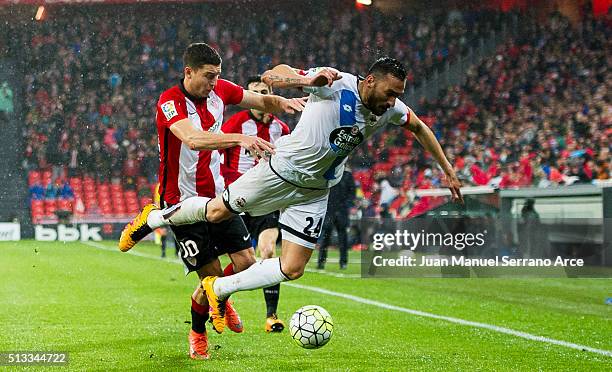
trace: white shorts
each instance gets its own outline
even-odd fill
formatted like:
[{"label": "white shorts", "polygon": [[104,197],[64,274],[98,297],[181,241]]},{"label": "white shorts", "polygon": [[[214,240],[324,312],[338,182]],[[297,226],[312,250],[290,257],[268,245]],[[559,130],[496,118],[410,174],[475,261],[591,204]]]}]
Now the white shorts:
[{"label": "white shorts", "polygon": [[293,185],[282,179],[272,170],[268,162],[262,161],[231,184],[223,193],[223,200],[227,208],[234,213],[246,212],[253,216],[261,216],[278,210],[280,211],[279,226],[282,231],[282,238],[314,250],[326,213],[329,189],[311,189],[303,188]]}]

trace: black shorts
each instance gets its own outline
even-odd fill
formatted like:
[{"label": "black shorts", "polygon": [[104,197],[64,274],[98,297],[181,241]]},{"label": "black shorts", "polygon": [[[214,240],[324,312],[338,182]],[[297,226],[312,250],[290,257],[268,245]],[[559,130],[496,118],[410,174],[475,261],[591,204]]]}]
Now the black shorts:
[{"label": "black shorts", "polygon": [[265,215],[259,216],[251,216],[246,213],[241,215],[244,222],[253,239],[258,239],[261,232],[267,229],[279,227],[279,212],[277,211]]},{"label": "black shorts", "polygon": [[199,269],[203,266],[215,260],[220,255],[234,253],[252,247],[250,235],[242,219],[238,216],[233,216],[231,219],[218,223],[199,222],[194,224],[175,226],[171,226],[173,232],[176,240],[179,254],[188,272],[195,271]]}]

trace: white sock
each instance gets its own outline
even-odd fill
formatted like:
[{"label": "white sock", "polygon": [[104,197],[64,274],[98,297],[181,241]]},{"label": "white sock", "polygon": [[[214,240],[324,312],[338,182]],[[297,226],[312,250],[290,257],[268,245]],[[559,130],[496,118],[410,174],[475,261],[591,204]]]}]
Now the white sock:
[{"label": "white sock", "polygon": [[256,263],[247,269],[238,273],[225,277],[220,277],[215,280],[213,289],[218,296],[223,299],[228,297],[235,292],[263,288],[271,286],[289,279],[282,273],[280,265],[280,258],[270,258]]},{"label": "white sock", "polygon": [[147,219],[147,224],[153,229],[168,225],[179,225],[190,224],[206,220],[205,214],[206,212],[206,205],[212,198],[195,196],[188,198],[177,204],[171,207],[159,210],[151,211]]}]

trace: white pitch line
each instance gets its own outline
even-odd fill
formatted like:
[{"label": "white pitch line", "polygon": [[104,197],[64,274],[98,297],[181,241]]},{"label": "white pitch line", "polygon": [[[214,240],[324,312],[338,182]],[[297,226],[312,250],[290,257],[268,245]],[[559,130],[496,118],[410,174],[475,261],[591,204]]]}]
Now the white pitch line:
[{"label": "white pitch line", "polygon": [[[339,258],[327,258],[326,261],[326,263],[339,263]],[[361,264],[361,259],[349,259],[348,262],[350,264]]]},{"label": "white pitch line", "polygon": [[170,259],[163,258],[159,256],[155,256],[143,253],[137,251],[131,250],[127,252],[121,252],[118,248],[114,249],[102,244],[90,241],[82,242],[82,244],[99,249],[107,251],[119,253],[123,253],[127,255],[132,255],[152,259],[158,260],[171,263],[181,264],[181,261],[177,259],[172,260]]},{"label": "white pitch line", "polygon": [[305,268],[306,273],[307,272],[315,273],[341,278],[359,278],[362,276],[358,274],[347,274],[343,273],[331,272],[323,270],[307,268]]},{"label": "white pitch line", "polygon": [[[361,303],[386,309],[449,322],[462,325],[485,329],[522,338],[529,340],[552,344],[582,351],[586,351],[610,357],[612,357],[612,351],[594,348],[587,346],[532,334],[486,323],[477,322],[406,308],[368,299],[361,297],[311,286],[303,285],[292,282],[285,282],[282,284],[292,287],[346,299]],[[178,264],[182,263],[178,260],[169,260],[156,256],[144,254],[136,251],[131,251],[127,254]],[[121,252],[117,249],[112,249],[102,244],[91,242],[81,242],[89,246],[107,251],[116,252]],[[316,270],[307,269],[306,271],[336,276],[350,274],[333,273]]]},{"label": "white pitch line", "polygon": [[[139,252],[137,251],[131,250],[123,254],[135,255],[135,256],[158,260],[166,262],[179,264],[182,265],[182,261],[178,259],[168,259],[157,256],[152,255]],[[334,277],[343,278],[359,278],[362,277],[358,274],[349,274],[332,272],[321,270],[306,268],[306,271]],[[102,244],[90,241],[85,242],[80,242],[86,245],[99,249],[107,251],[123,253],[117,249],[114,249]]]},{"label": "white pitch line", "polygon": [[291,282],[283,284],[293,287],[333,296],[351,300],[357,302],[382,308],[440,320],[473,327],[486,329],[530,340],[553,344],[583,351],[587,351],[607,356],[612,357],[612,351],[594,348],[583,345],[573,343],[536,335],[503,327],[451,317],[406,308],[343,293],[328,290],[322,288],[303,285]]}]

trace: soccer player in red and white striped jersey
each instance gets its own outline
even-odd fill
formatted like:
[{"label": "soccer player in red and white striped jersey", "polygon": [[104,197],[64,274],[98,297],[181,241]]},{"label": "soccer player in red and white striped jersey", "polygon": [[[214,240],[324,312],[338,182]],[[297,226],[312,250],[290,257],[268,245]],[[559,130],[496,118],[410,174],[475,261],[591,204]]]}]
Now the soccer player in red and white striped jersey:
[{"label": "soccer player in red and white striped jersey", "polygon": [[[258,137],[273,144],[282,136],[290,133],[289,127],[275,115],[254,109],[238,112],[222,125],[222,133],[237,133],[245,135]],[[257,240],[257,249],[262,259],[275,257],[276,242],[279,235],[278,221],[279,215],[278,211],[261,216],[241,215],[252,237]],[[221,167],[226,186],[228,186],[258,163],[258,158],[247,149],[237,146],[223,150],[223,161]],[[267,310],[266,320],[264,328],[266,332],[280,332],[284,329],[284,325],[277,315],[277,308],[279,299],[280,283],[263,289]],[[249,91],[266,95],[271,93],[271,88],[261,81],[261,76],[254,76],[248,80],[246,86]]]},{"label": "soccer player in red and white striped jersey", "polygon": [[[120,239],[119,248],[123,251],[129,250],[134,244],[152,231],[146,220],[168,218],[185,206],[181,202],[191,197],[214,197],[223,190],[224,184],[220,173],[219,150],[235,146],[240,146],[259,156],[275,152],[272,144],[257,137],[240,134],[224,134],[220,131],[225,107],[229,105],[238,105],[245,108],[254,108],[268,112],[283,112],[292,113],[303,110],[305,100],[301,99],[288,99],[273,95],[264,95],[247,91],[232,82],[219,78],[221,71],[221,59],[217,51],[204,43],[195,43],[188,46],[183,56],[184,66],[184,78],[178,84],[162,93],[157,105],[156,119],[159,138],[160,160],[159,174],[161,207],[167,208],[164,213],[150,213],[160,208],[152,204],[147,205],[135,219],[125,227]],[[246,269],[255,262],[254,254],[247,229],[240,217],[236,216],[223,225],[200,222],[172,228],[180,249],[180,254],[187,271],[196,271],[201,279],[209,275],[222,275],[218,255],[228,253],[237,272]],[[199,282],[192,298],[192,329],[189,336],[190,356],[195,359],[208,359],[208,345],[205,325],[208,318],[209,305]],[[242,330],[241,322],[231,306],[226,306],[226,314],[235,320],[235,324],[226,324],[237,333]]]}]

